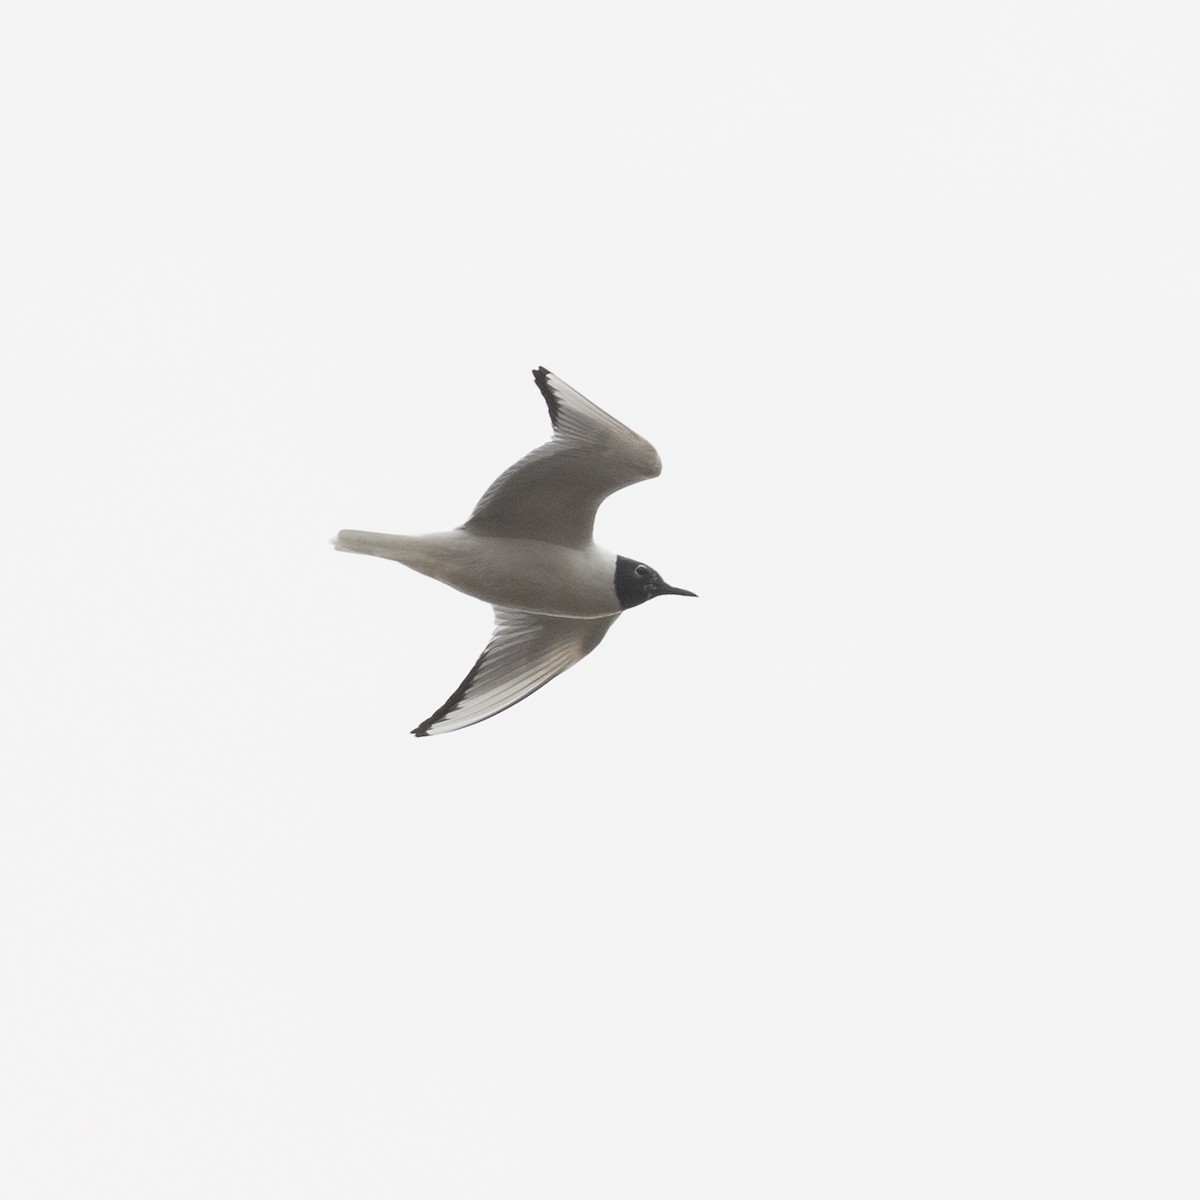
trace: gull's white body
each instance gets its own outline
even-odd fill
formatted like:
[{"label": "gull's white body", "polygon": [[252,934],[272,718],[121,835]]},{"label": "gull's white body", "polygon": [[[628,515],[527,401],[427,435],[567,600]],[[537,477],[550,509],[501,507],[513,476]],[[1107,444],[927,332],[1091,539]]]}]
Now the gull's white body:
[{"label": "gull's white body", "polygon": [[413,731],[418,736],[453,731],[486,719],[522,700],[595,649],[622,610],[658,594],[694,594],[666,585],[656,571],[598,547],[591,536],[598,504],[615,491],[661,473],[660,457],[649,443],[541,367],[533,375],[549,409],[554,437],[501,474],[490,486],[462,527],[447,532],[413,536],[343,530],[334,542],[336,549],[394,560],[494,606],[496,618],[492,639],[471,671],[443,706]]},{"label": "gull's white body", "polygon": [[492,537],[458,529],[446,532],[412,536],[382,534],[351,530],[339,532],[336,548],[391,559],[494,606],[553,616],[595,618],[620,615],[621,610],[614,584],[617,555],[594,545],[579,549],[526,539]]}]

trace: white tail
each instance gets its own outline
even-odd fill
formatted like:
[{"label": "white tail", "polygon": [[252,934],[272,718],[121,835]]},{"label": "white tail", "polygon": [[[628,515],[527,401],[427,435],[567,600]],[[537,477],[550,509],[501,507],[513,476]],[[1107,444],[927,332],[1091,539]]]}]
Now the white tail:
[{"label": "white tail", "polygon": [[336,550],[376,556],[408,564],[414,552],[420,546],[422,539],[403,535],[394,535],[356,530],[342,530],[332,542]]}]

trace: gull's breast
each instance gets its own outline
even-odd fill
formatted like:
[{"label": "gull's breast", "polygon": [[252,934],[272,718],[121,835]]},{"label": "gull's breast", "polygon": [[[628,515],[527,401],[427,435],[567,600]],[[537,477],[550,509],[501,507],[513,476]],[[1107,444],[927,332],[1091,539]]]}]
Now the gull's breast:
[{"label": "gull's breast", "polygon": [[594,618],[616,614],[621,611],[614,584],[616,555],[593,545],[581,550],[532,540],[485,536],[461,530],[421,538],[430,552],[419,569],[462,592],[498,606],[547,615]]}]

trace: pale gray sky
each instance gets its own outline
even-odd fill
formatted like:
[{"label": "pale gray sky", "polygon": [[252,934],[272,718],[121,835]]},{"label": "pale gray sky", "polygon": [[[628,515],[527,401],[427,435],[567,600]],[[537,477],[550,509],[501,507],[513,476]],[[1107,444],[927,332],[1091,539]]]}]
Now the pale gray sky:
[{"label": "pale gray sky", "polygon": [[[1167,3],[681,5],[67,2],[12,8],[0,39],[4,343],[0,496],[8,524],[0,893],[0,1187],[12,1197],[516,1197],[520,1200],[1182,1197],[1200,1189],[1198,638],[1197,86],[1194,11]],[[541,362],[653,442],[665,471],[603,507],[597,537],[701,595],[629,612],[592,657],[514,710],[468,731],[418,742],[406,732],[447,698],[487,640],[488,608],[392,564],[334,554],[327,541],[341,526],[414,533],[458,524],[496,473],[549,434],[530,370]]]}]

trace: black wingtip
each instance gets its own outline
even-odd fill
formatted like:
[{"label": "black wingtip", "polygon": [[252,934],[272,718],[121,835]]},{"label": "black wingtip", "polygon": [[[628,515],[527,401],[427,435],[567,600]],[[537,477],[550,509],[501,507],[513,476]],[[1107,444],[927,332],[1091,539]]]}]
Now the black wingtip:
[{"label": "black wingtip", "polygon": [[459,706],[487,657],[488,649],[486,647],[469,672],[452,694],[440,708],[410,732],[414,737],[426,737],[431,735],[434,726]]},{"label": "black wingtip", "polygon": [[542,365],[532,372],[535,381],[546,402],[553,427],[557,429],[560,403],[549,383],[550,371]]}]

